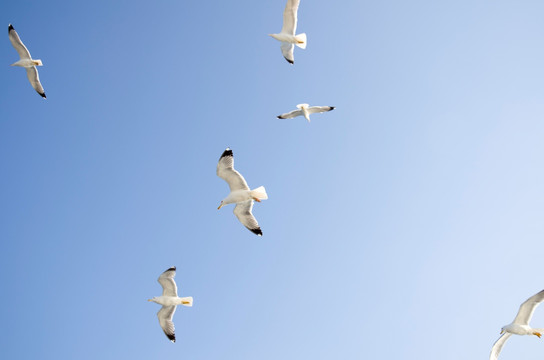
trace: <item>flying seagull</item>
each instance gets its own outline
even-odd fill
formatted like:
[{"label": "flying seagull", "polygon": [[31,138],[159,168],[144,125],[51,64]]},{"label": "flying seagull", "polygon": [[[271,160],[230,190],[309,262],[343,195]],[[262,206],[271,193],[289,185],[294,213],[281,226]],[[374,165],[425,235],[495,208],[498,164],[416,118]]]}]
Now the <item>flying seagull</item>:
[{"label": "flying seagull", "polygon": [[182,305],[190,307],[193,305],[193,297],[186,297],[180,298],[177,294],[177,287],[174,279],[176,272],[176,267],[174,266],[163,272],[158,279],[158,281],[163,288],[163,292],[162,296],[152,298],[148,300],[156,303],[162,305],[162,307],[157,314],[160,325],[168,339],[174,343],[175,341],[175,328],[172,319],[174,315],[177,305]]},{"label": "flying seagull", "polygon": [[283,26],[281,32],[278,34],[270,34],[268,35],[281,42],[281,50],[284,57],[290,64],[294,64],[294,54],[293,56],[294,45],[295,45],[305,50],[307,43],[306,33],[295,35],[297,24],[297,13],[300,1],[301,0],[288,0],[283,15]]},{"label": "flying seagull", "polygon": [[42,61],[32,59],[30,54],[28,50],[22,42],[19,37],[17,33],[11,24],[9,24],[8,31],[10,40],[13,46],[16,50],[20,57],[20,60],[10,65],[24,67],[26,70],[28,78],[33,88],[44,98],[46,97],[44,90],[40,82],[38,72],[36,66],[42,66]]},{"label": "flying seagull", "polygon": [[498,357],[505,342],[512,334],[523,335],[534,335],[540,338],[544,333],[544,329],[540,328],[530,328],[529,323],[537,306],[544,301],[544,289],[521,304],[517,315],[512,323],[501,328],[501,335],[497,341],[493,345],[490,356],[490,360],[496,360]]},{"label": "flying seagull", "polygon": [[303,115],[310,123],[310,114],[327,112],[332,110],[336,108],[332,106],[313,106],[311,107],[307,104],[298,104],[296,107],[300,110],[294,110],[288,113],[282,114],[276,117],[282,119],[287,119],[292,118]]},{"label": "flying seagull", "polygon": [[233,212],[241,223],[252,232],[262,237],[262,232],[255,218],[252,213],[252,209],[254,201],[260,202],[268,198],[265,188],[261,186],[253,190],[250,189],[242,175],[233,168],[234,163],[233,154],[231,149],[227,148],[220,157],[217,167],[217,175],[228,183],[230,189],[230,193],[226,198],[222,200],[218,208],[219,209],[227,204],[236,203],[236,205]]}]

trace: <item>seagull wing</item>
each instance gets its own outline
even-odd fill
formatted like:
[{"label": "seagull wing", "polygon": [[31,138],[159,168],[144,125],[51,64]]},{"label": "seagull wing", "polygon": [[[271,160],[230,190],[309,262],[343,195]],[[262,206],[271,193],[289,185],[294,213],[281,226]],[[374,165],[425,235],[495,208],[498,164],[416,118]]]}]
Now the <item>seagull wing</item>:
[{"label": "seagull wing", "polygon": [[40,82],[38,72],[36,66],[31,66],[33,67],[28,67],[26,68],[27,76],[33,88],[44,98],[46,98],[46,96],[43,88]]},{"label": "seagull wing", "polygon": [[294,44],[286,42],[282,42],[280,47],[282,52],[282,54],[287,61],[291,64],[294,64],[294,55],[293,51],[294,49]]},{"label": "seagull wing", "polygon": [[163,292],[162,296],[172,296],[177,297],[177,287],[175,282],[174,279],[176,272],[176,267],[171,267],[161,274],[159,278],[158,277],[158,282],[160,283],[163,288]]},{"label": "seagull wing", "polygon": [[297,13],[300,1],[301,0],[287,0],[287,1],[283,16],[283,26],[281,32],[285,34],[295,35],[297,24]]},{"label": "seagull wing", "polygon": [[262,232],[259,226],[257,221],[252,213],[252,209],[254,201],[252,200],[247,200],[247,201],[239,203],[236,205],[233,211],[236,216],[241,223],[247,228],[254,233],[262,237]]},{"label": "seagull wing", "polygon": [[332,110],[336,107],[326,106],[313,106],[308,108],[308,112],[311,114],[318,113],[327,112]]},{"label": "seagull wing", "polygon": [[244,178],[239,172],[235,170],[233,166],[234,164],[233,153],[231,149],[227,148],[223,153],[220,158],[217,167],[217,175],[221,178],[227,182],[230,188],[231,192],[235,190],[250,190]]},{"label": "seagull wing", "polygon": [[175,342],[175,327],[172,319],[174,315],[176,308],[175,304],[172,306],[163,306],[157,314],[160,325],[166,335],[170,341]]},{"label": "seagull wing", "polygon": [[490,360],[497,360],[500,353],[504,344],[508,338],[513,334],[509,333],[508,333],[504,332],[494,344],[491,351],[490,356]]},{"label": "seagull wing", "polygon": [[540,303],[544,301],[544,289],[538,293],[534,295],[524,302],[520,306],[518,313],[513,322],[517,324],[528,325],[528,324],[532,317],[535,309]]},{"label": "seagull wing", "polygon": [[280,114],[282,115],[277,116],[277,118],[282,119],[288,119],[303,115],[303,112],[300,110],[295,110],[288,113]]},{"label": "seagull wing", "polygon": [[31,59],[31,56],[28,50],[22,42],[17,33],[11,24],[10,23],[8,30],[9,34],[9,38],[14,48],[15,48],[19,55],[21,59]]}]

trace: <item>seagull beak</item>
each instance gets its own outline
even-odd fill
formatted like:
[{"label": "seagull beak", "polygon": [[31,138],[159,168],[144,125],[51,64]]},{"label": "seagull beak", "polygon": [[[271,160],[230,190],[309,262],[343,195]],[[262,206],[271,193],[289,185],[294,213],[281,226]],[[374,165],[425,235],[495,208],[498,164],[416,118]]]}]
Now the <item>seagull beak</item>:
[{"label": "seagull beak", "polygon": [[222,202],[217,209],[219,209],[217,210],[221,209],[223,206]]},{"label": "seagull beak", "polygon": [[151,299],[146,300],[149,302],[153,300]]},{"label": "seagull beak", "polygon": [[501,330],[500,334],[501,336],[504,332],[504,330]]}]

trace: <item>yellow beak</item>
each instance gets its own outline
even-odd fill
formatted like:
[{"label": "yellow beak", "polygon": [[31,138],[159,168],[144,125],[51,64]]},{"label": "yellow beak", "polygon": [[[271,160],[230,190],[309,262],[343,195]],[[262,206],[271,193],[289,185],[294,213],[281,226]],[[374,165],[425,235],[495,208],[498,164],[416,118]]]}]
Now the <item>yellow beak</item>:
[{"label": "yellow beak", "polygon": [[504,332],[504,330],[501,330],[500,334],[501,336]]},{"label": "yellow beak", "polygon": [[220,204],[218,208],[217,207],[218,210],[222,208],[223,206],[223,204]]}]

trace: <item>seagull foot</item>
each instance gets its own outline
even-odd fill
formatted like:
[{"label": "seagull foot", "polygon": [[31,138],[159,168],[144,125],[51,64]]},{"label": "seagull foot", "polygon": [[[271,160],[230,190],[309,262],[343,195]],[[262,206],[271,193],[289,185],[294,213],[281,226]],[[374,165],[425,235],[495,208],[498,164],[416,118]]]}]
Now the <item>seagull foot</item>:
[{"label": "seagull foot", "polygon": [[542,334],[538,332],[533,332],[533,336],[534,335],[538,337],[541,338]]},{"label": "seagull foot", "polygon": [[259,199],[254,197],[253,200],[258,201],[256,202],[261,202],[261,200],[259,200]]}]

